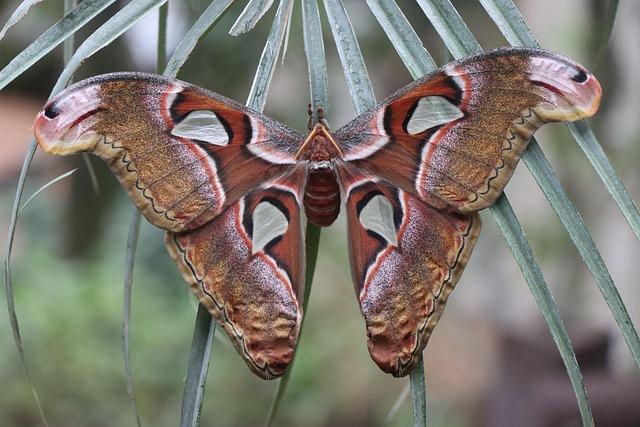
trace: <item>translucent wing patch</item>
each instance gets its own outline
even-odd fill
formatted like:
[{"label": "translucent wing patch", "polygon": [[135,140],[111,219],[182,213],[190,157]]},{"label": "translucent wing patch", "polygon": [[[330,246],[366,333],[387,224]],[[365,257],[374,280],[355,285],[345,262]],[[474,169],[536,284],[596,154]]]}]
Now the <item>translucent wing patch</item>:
[{"label": "translucent wing patch", "polygon": [[457,106],[450,102],[446,98],[439,96],[427,96],[419,99],[407,116],[407,121],[405,127],[407,133],[414,135],[422,133],[428,130],[455,120],[461,118],[465,115]]},{"label": "translucent wing patch", "polygon": [[376,194],[372,192],[370,200],[363,200],[358,219],[362,227],[371,232],[375,233],[383,238],[391,245],[397,246],[397,231],[394,222],[394,216],[393,207],[388,198],[381,194]]},{"label": "translucent wing patch", "polygon": [[188,115],[171,130],[171,134],[178,137],[201,141],[220,146],[228,145],[230,141],[229,134],[220,120],[214,112],[207,110],[196,110]]},{"label": "translucent wing patch", "polygon": [[265,246],[276,239],[285,234],[289,226],[288,220],[286,216],[286,212],[270,200],[264,200],[257,205],[253,212],[252,217],[253,228],[252,237],[252,253],[254,254],[264,250]]}]

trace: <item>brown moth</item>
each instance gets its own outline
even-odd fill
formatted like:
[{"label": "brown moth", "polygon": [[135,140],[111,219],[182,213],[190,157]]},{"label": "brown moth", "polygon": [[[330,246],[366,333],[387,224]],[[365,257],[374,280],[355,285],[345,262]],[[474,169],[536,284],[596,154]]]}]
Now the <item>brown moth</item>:
[{"label": "brown moth", "polygon": [[37,141],[46,152],[63,155],[89,151],[106,161],[128,194],[150,223],[166,230],[166,247],[196,296],[223,327],[251,370],[264,379],[282,376],[293,357],[301,322],[304,279],[303,209],[309,222],[328,227],[337,218],[341,200],[345,200],[353,281],[365,321],[370,355],[381,369],[396,376],[406,375],[414,366],[442,312],[447,299],[468,260],[481,227],[478,211],[492,204],[502,192],[532,134],[546,122],[578,120],[593,115],[599,107],[601,88],[595,77],[575,62],[548,51],[524,49],[498,49],[454,62],[406,86],[334,133],[321,121],[313,127],[307,137],[225,97],[187,83],[150,74],[121,73],[98,76],[73,85],[47,104],[34,123]]}]

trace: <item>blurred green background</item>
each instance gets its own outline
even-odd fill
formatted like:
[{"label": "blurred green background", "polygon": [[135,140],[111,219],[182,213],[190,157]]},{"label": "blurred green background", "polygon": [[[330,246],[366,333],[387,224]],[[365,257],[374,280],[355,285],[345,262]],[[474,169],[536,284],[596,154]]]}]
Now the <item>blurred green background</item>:
[{"label": "blurred green background", "polygon": [[[100,180],[100,192],[94,193],[83,159],[50,157],[39,152],[29,176],[26,196],[67,169],[80,168],[75,174],[35,198],[20,215],[12,264],[17,309],[22,329],[27,362],[51,426],[135,426],[127,398],[121,347],[124,259],[131,204],[103,163],[92,160]],[[431,426],[579,426],[579,414],[563,366],[526,285],[491,215],[483,213],[484,229],[473,256],[425,352],[429,420]],[[379,371],[368,355],[364,330],[350,278],[344,217],[323,233],[315,281],[290,385],[276,426],[407,426],[413,423],[409,398],[389,420],[389,411],[408,384],[408,379],[395,379]],[[573,245],[525,168],[521,165],[506,190],[539,259],[571,335],[584,374],[597,426],[640,426],[640,379],[616,325]],[[135,273],[131,329],[131,353],[138,406],[144,426],[176,426],[197,304],[164,249],[161,232],[143,221]],[[538,133],[541,144],[590,229],[637,326],[640,322],[640,246],[565,126],[549,125]],[[603,106],[591,124],[635,201],[640,199],[640,79],[636,78],[640,63],[640,2],[622,1],[605,60],[594,71],[604,86]],[[0,226],[6,230],[19,170],[30,136],[30,125],[60,72],[62,51],[58,48],[0,93]],[[238,1],[198,47],[178,77],[241,101],[246,99],[275,8],[251,32],[236,38],[226,34],[245,4]],[[202,426],[258,426],[263,424],[277,383],[258,379],[248,370],[222,332],[215,341],[202,417]],[[516,2],[543,45],[592,67],[607,2],[598,0],[523,0]],[[277,68],[265,108],[268,114],[296,129],[305,130],[308,81],[302,42],[300,8],[297,2],[289,46],[284,63]],[[363,1],[344,1],[359,39],[376,95],[380,99],[412,80]],[[0,426],[40,426],[37,408],[18,361],[6,314],[0,316]],[[84,64],[76,79],[111,71],[128,70],[154,71],[158,16],[153,14]],[[0,42],[0,67],[5,64],[61,16],[62,1],[50,0],[39,5]],[[325,25],[330,90],[329,121],[335,129],[355,116],[330,33]],[[485,48],[507,45],[476,0],[453,2]],[[170,1],[169,45],[172,49],[208,1]],[[437,35],[414,1],[400,0],[399,4],[433,56],[441,63],[448,61]],[[79,33],[78,42],[126,2],[117,2]],[[0,1],[0,23],[4,23],[18,2]]]}]

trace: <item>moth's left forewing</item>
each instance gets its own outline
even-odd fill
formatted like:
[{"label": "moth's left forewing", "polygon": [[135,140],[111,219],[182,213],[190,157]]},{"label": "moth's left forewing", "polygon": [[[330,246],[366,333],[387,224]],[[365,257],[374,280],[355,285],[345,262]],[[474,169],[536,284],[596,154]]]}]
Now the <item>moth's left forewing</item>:
[{"label": "moth's left forewing", "polygon": [[195,230],[179,233],[167,232],[165,242],[170,254],[178,265],[185,279],[199,300],[222,326],[251,370],[265,379],[275,378],[283,374],[293,357],[299,331],[302,313],[301,305],[304,283],[304,248],[300,207],[300,184],[303,178],[296,173],[272,181],[242,197],[210,222]]},{"label": "moth's left forewing", "polygon": [[503,190],[533,133],[544,123],[556,121],[573,121],[594,115],[599,105],[602,90],[595,77],[575,62],[551,52],[517,48],[491,51],[453,62],[405,87],[373,109],[336,132],[335,139],[341,146],[345,160],[362,170],[391,182],[437,208],[467,212],[477,211],[492,204]]},{"label": "moth's left forewing", "polygon": [[347,198],[346,204],[352,272],[357,295],[366,324],[369,351],[372,358],[381,369],[396,376],[406,375],[415,364],[441,314],[449,294],[455,285],[468,260],[480,230],[480,217],[476,214],[467,215],[436,210],[409,193],[369,176],[356,177],[352,175],[345,183]]}]

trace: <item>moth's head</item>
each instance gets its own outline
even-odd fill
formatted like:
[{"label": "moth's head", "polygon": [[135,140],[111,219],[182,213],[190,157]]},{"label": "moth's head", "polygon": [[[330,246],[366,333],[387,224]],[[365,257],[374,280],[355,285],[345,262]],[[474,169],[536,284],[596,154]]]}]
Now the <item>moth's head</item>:
[{"label": "moth's head", "polygon": [[95,115],[103,110],[97,85],[83,87],[71,88],[48,102],[36,118],[34,125],[35,138],[42,149],[49,153],[62,155],[76,153],[90,150],[104,138],[92,129],[98,119]]}]

